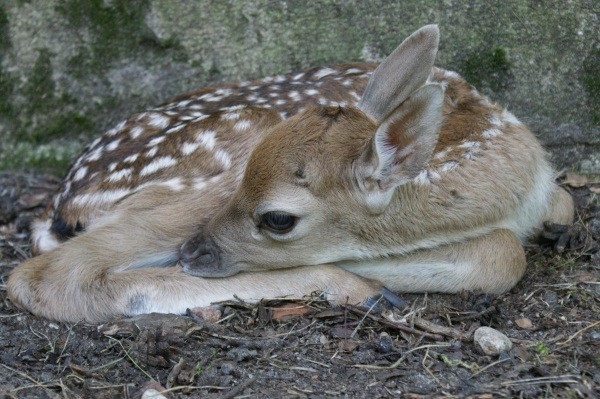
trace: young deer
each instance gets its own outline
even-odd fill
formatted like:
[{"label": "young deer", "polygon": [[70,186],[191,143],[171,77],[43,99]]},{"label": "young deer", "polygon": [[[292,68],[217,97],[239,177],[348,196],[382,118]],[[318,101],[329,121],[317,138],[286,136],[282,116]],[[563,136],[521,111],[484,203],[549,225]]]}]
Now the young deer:
[{"label": "young deer", "polygon": [[37,256],[24,262],[11,273],[7,290],[12,301],[35,314],[55,320],[100,322],[114,315],[153,312],[178,312],[236,296],[250,300],[283,295],[303,295],[320,290],[333,302],[361,303],[377,295],[381,286],[404,292],[480,290],[498,294],[515,286],[525,271],[525,258],[521,242],[534,234],[545,220],[566,224],[572,222],[573,204],[568,194],[553,183],[553,173],[541,146],[532,133],[509,112],[489,100],[454,73],[433,67],[439,41],[438,26],[427,25],[408,37],[379,67],[372,63],[345,64],[312,69],[302,73],[210,87],[178,97],[163,106],[133,116],[92,143],[71,168],[46,220],[36,224],[33,239]]}]

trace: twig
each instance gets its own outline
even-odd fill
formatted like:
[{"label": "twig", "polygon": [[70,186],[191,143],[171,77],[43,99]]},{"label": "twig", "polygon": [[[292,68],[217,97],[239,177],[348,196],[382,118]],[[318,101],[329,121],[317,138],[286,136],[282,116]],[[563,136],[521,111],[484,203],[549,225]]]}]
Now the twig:
[{"label": "twig", "polygon": [[425,345],[417,347],[407,351],[394,363],[390,365],[386,366],[366,365],[360,364],[356,364],[351,367],[354,367],[366,369],[382,370],[386,370],[398,367],[407,357],[409,354],[418,350],[430,348],[435,347],[450,347],[450,344],[431,344],[429,345]]},{"label": "twig", "polygon": [[223,395],[223,399],[231,399],[238,395],[240,393],[255,382],[257,378],[253,377],[248,379],[239,385],[231,389],[230,391]]},{"label": "twig", "polygon": [[[436,334],[432,334],[425,331],[417,330],[406,325],[401,324],[392,322],[383,318],[370,314],[368,314],[367,317],[375,321],[388,326],[393,327],[397,329],[408,333],[417,335],[422,336],[436,341],[440,341],[444,338],[440,335]],[[364,315],[367,313],[359,308],[351,305],[347,305],[343,307],[351,311],[360,315]]]},{"label": "twig", "polygon": [[587,326],[573,334],[565,341],[557,343],[557,345],[561,345],[559,346],[565,345],[581,334],[590,329],[600,324],[600,321],[596,321]]},{"label": "twig", "polygon": [[428,331],[432,333],[439,334],[463,341],[468,339],[465,334],[455,329],[449,327],[441,326],[421,318],[416,318],[413,323],[418,327]]},{"label": "twig", "polygon": [[144,373],[150,380],[155,381],[155,378],[154,378],[146,371],[140,366],[137,363],[129,354],[128,352],[120,341],[116,339],[109,336],[106,336],[111,340],[116,341],[125,353],[126,357],[134,364],[134,366]]},{"label": "twig", "polygon": [[501,383],[502,386],[525,385],[547,384],[550,383],[578,383],[579,381],[578,376],[572,375],[563,375],[561,376],[555,376],[534,378],[526,379],[511,381],[506,381]]},{"label": "twig", "polygon": [[496,365],[507,361],[511,359],[509,358],[504,358],[506,359],[501,359],[491,363],[472,374],[469,378],[469,379],[472,378],[488,369]]},{"label": "twig", "polygon": [[350,336],[351,339],[355,336],[362,325],[365,319],[369,316],[371,312],[379,303],[382,300],[383,296],[382,296],[378,298],[376,302],[372,304],[357,325],[353,331]]}]

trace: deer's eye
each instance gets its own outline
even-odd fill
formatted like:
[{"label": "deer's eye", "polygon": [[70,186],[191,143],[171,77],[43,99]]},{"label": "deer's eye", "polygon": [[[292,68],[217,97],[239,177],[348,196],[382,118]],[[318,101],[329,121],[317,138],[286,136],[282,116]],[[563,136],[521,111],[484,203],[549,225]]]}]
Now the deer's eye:
[{"label": "deer's eye", "polygon": [[272,232],[278,234],[284,234],[290,232],[295,226],[297,221],[297,217],[296,217],[284,212],[267,212],[261,216],[260,223],[260,227],[267,229]]}]

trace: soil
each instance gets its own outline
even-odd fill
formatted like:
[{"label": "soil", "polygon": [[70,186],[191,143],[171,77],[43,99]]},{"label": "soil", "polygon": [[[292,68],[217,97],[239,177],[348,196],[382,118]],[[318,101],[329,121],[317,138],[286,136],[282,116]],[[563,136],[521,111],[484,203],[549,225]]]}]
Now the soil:
[{"label": "soil", "polygon": [[[8,173],[0,175],[0,392],[7,398],[147,398],[151,397],[246,398],[338,398],[525,397],[596,398],[600,375],[600,217],[600,184],[592,184],[575,175],[563,177],[562,182],[573,194],[578,208],[575,226],[548,226],[547,241],[528,247],[528,272],[522,281],[507,294],[496,296],[467,292],[456,295],[402,295],[409,305],[405,308],[370,312],[349,306],[335,308],[317,296],[298,299],[272,299],[253,305],[233,300],[212,309],[192,309],[186,316],[152,314],[129,319],[119,318],[102,325],[66,324],[40,319],[18,309],[7,299],[5,283],[9,272],[29,255],[29,227],[31,220],[44,211],[60,181],[57,177],[40,174]],[[499,355],[483,355],[473,342],[473,332],[480,326],[489,326],[507,335],[513,343],[513,349]]]}]

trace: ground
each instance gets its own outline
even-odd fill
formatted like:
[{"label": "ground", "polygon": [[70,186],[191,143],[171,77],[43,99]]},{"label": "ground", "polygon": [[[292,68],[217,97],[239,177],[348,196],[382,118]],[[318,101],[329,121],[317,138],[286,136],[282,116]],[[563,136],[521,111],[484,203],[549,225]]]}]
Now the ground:
[{"label": "ground", "polygon": [[[163,392],[164,397],[282,398],[467,397],[529,397],[596,398],[600,381],[600,216],[600,185],[573,174],[562,176],[563,185],[573,193],[577,206],[576,224],[568,229],[555,226],[548,233],[550,239],[540,245],[528,245],[528,269],[525,278],[507,294],[495,296],[466,292],[458,295],[403,295],[409,306],[375,313],[351,307],[334,308],[317,296],[295,300],[266,300],[256,306],[234,301],[222,304],[220,311],[192,310],[185,316],[151,314],[131,319],[115,319],[103,325],[65,324],[37,318],[16,308],[6,297],[6,279],[12,268],[29,255],[29,222],[45,208],[60,180],[54,176],[26,173],[0,173],[0,392],[8,398],[150,398],[152,392]],[[473,342],[473,332],[480,326],[489,326],[509,336],[514,348],[499,355],[482,355]]]}]

